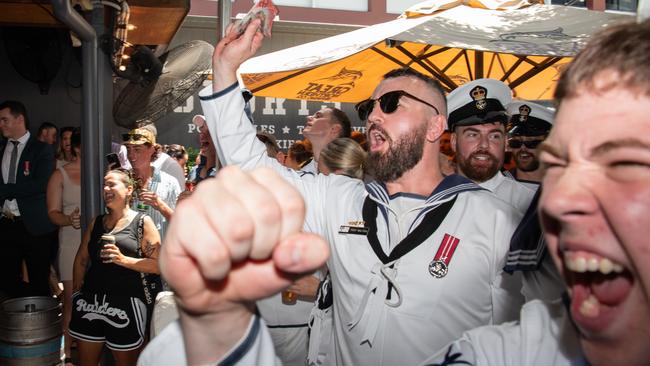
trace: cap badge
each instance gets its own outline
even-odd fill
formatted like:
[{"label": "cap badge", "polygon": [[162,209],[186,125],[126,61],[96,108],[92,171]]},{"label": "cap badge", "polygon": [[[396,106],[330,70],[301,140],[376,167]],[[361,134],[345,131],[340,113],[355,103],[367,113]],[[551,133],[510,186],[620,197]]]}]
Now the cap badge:
[{"label": "cap badge", "polygon": [[521,105],[519,108],[519,121],[522,122],[526,122],[531,111],[531,109],[529,106],[525,105]]},{"label": "cap badge", "polygon": [[476,108],[480,110],[486,109],[487,105],[486,97],[487,95],[487,89],[481,86],[477,86],[470,91],[470,95],[475,102]]}]

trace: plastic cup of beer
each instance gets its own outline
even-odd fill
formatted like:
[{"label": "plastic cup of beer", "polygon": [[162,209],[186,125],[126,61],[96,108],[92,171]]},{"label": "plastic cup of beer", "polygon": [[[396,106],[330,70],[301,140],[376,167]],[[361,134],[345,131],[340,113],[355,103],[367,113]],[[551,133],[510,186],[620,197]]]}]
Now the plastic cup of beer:
[{"label": "plastic cup of beer", "polygon": [[[103,244],[103,248],[104,247],[108,244],[115,244],[115,238],[113,235],[107,234],[105,234],[101,236],[101,240]],[[107,258],[109,259],[103,258],[102,257],[102,262],[105,263],[112,263],[112,258]]]},{"label": "plastic cup of beer", "polygon": [[282,292],[282,303],[286,305],[292,305],[296,304],[297,300],[297,294],[287,290],[286,290]]},{"label": "plastic cup of beer", "polygon": [[101,240],[104,246],[107,244],[115,244],[115,236],[109,234],[105,234],[101,236]]}]

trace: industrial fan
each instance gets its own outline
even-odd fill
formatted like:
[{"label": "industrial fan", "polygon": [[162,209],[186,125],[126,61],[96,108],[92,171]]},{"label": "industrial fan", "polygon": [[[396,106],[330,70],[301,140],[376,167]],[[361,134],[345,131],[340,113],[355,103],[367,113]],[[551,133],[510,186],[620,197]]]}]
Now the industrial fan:
[{"label": "industrial fan", "polygon": [[[210,72],[213,46],[204,41],[194,40],[183,44],[168,51],[159,58],[162,68],[158,77],[152,76],[147,79],[131,80],[119,93],[113,105],[113,116],[116,124],[129,129],[158,120],[182,104],[191,96],[197,93]],[[139,66],[144,71],[150,70],[146,67],[156,67],[155,61],[149,66]],[[139,62],[135,62],[136,67]]]}]

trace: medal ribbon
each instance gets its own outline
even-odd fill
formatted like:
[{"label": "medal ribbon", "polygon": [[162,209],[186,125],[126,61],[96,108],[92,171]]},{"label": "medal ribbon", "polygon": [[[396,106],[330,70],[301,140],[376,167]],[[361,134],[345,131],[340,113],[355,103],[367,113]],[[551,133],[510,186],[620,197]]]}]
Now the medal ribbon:
[{"label": "medal ribbon", "polygon": [[439,261],[443,262],[448,267],[452,257],[458,245],[460,240],[457,238],[448,234],[445,234],[436,254],[433,261]]}]

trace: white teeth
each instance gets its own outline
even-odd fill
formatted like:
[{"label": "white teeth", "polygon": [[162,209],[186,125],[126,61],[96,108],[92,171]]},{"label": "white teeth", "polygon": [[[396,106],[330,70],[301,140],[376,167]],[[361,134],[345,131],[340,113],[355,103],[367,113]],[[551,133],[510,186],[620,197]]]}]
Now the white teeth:
[{"label": "white teeth", "polygon": [[613,271],[616,273],[622,273],[624,269],[622,265],[617,264],[613,264]]},{"label": "white teeth", "polygon": [[590,294],[581,304],[579,310],[580,314],[586,317],[596,317],[599,315],[599,311],[600,305],[598,301],[594,295]]},{"label": "white teeth", "polygon": [[591,257],[588,258],[584,256],[566,253],[565,252],[564,259],[567,269],[578,273],[593,272],[599,272],[606,275],[613,272],[617,273],[621,273],[625,270],[623,266],[607,258]]},{"label": "white teeth", "polygon": [[599,261],[595,258],[590,258],[587,262],[587,268],[590,272],[594,272],[598,270],[599,268]]},{"label": "white teeth", "polygon": [[581,257],[579,257],[573,262],[575,262],[574,271],[577,272],[582,273],[586,272],[587,268],[587,262],[585,258]]},{"label": "white teeth", "polygon": [[601,273],[606,274],[608,274],[612,272],[613,268],[613,263],[608,259],[604,259],[600,261],[600,263],[599,268]]}]

